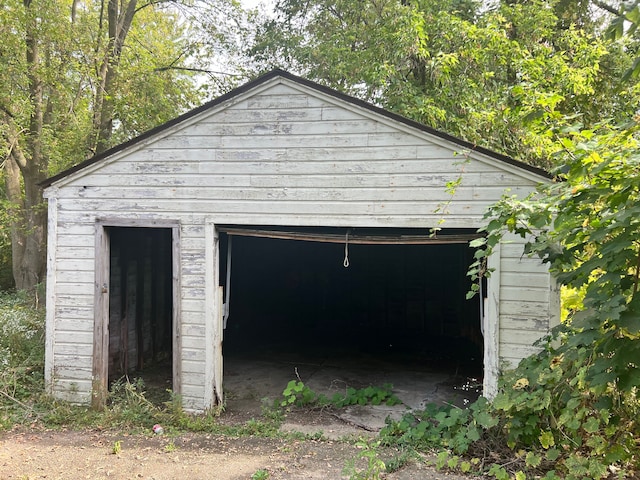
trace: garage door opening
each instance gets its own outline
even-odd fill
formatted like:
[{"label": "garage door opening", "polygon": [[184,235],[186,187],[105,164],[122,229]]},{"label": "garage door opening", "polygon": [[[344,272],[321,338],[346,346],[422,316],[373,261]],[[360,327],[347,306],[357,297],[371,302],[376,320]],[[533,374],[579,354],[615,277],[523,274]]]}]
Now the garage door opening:
[{"label": "garage door opening", "polygon": [[166,396],[167,389],[173,388],[173,321],[172,228],[105,227],[109,242],[109,322],[108,377],[109,385],[121,379],[142,379],[150,396]]},{"label": "garage door opening", "polygon": [[[465,273],[473,258],[473,251],[467,243],[478,234],[471,230],[451,230],[432,237],[429,231],[311,229],[291,231],[236,229],[221,229],[220,254],[222,259],[229,257],[230,262],[221,262],[220,278],[224,281],[229,312],[224,333],[225,388],[234,382],[234,366],[259,361],[288,367],[291,380],[304,369],[310,377],[328,365],[343,373],[355,365],[359,369],[349,377],[364,387],[376,379],[367,378],[367,367],[383,381],[398,384],[393,375],[422,373],[445,384],[433,386],[437,389],[465,389],[463,396],[476,397],[482,383],[483,341],[478,298],[466,300],[471,283]],[[231,275],[227,276],[227,265],[231,265]],[[232,246],[229,256],[229,238]]]}]

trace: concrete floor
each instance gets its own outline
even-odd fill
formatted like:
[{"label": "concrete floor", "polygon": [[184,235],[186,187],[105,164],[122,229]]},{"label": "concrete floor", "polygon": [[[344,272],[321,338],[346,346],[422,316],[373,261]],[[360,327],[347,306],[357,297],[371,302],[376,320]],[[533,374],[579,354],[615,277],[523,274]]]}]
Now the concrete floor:
[{"label": "concrete floor", "polygon": [[349,352],[329,351],[321,354],[317,352],[289,353],[272,351],[224,355],[224,385],[227,408],[233,410],[253,410],[258,414],[262,404],[271,404],[274,400],[282,398],[282,393],[290,380],[299,379],[316,393],[322,393],[330,397],[336,393],[344,393],[348,387],[359,388],[392,384],[394,394],[402,401],[402,405],[384,406],[348,407],[337,412],[336,416],[347,423],[368,431],[378,431],[384,426],[386,417],[398,419],[409,410],[423,410],[428,403],[439,405],[450,404],[463,407],[476,399],[481,388],[482,380],[480,376],[469,374],[469,368],[448,364],[436,366],[436,362],[418,358],[371,355]]}]

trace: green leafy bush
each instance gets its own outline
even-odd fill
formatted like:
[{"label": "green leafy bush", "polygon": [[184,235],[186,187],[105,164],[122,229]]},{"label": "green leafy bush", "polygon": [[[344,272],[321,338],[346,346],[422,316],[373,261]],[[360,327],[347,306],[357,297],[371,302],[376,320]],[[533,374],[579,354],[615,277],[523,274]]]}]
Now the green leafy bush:
[{"label": "green leafy bush", "polygon": [[547,344],[541,354],[525,360],[506,382],[493,405],[503,422],[501,427],[510,448],[539,449],[542,454],[541,466],[547,460],[569,478],[602,478],[612,475],[634,475],[640,466],[637,441],[640,431],[637,421],[640,376],[640,201],[640,116],[620,128],[604,124],[593,130],[583,130],[578,126],[570,126],[558,131],[564,162],[558,173],[564,181],[540,187],[536,193],[525,199],[505,197],[488,212],[487,236],[474,243],[478,250],[470,274],[476,280],[486,274],[486,259],[507,232],[527,240],[525,253],[540,256],[560,282],[576,293],[575,303],[567,305],[565,324],[556,330],[556,349]]},{"label": "green leafy bush", "polygon": [[513,371],[503,377],[499,394],[491,403],[482,397],[467,409],[429,405],[424,411],[406,414],[400,421],[388,421],[380,436],[385,443],[407,446],[426,452],[434,448],[444,449],[436,462],[437,466],[466,472],[477,471],[499,479],[526,478],[600,479],[607,478],[614,473],[621,478],[629,478],[636,474],[640,466],[638,445],[640,404],[635,392],[624,392],[611,386],[595,389],[586,381],[589,363],[593,360],[593,352],[588,349],[566,348],[570,334],[558,348],[552,348],[550,341],[539,355],[527,358]]},{"label": "green leafy bush", "polygon": [[7,428],[14,422],[27,420],[33,413],[31,406],[32,396],[41,394],[44,386],[44,311],[36,307],[33,301],[27,294],[0,292],[0,428]]},{"label": "green leafy bush", "polygon": [[453,406],[437,406],[433,404],[428,404],[424,411],[416,411],[405,414],[400,421],[387,420],[387,424],[380,434],[386,443],[395,443],[415,447],[421,450],[428,450],[434,447],[446,447],[455,453],[460,454],[468,453],[472,444],[480,440],[490,429],[498,424],[498,419],[492,412],[487,400],[482,397],[465,409]]},{"label": "green leafy bush", "polygon": [[352,387],[347,388],[345,394],[336,393],[330,398],[322,394],[318,394],[312,390],[300,380],[291,380],[283,392],[283,399],[280,403],[280,407],[301,406],[331,406],[340,408],[351,405],[379,405],[384,404],[390,406],[401,404],[401,402],[392,392],[393,386],[390,384],[385,384],[381,387],[371,386],[361,389],[356,389]]}]

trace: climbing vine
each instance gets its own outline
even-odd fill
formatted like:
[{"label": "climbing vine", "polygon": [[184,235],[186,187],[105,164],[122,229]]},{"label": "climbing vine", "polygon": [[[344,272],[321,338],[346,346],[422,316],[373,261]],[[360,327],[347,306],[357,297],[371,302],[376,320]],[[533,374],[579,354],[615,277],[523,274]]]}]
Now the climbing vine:
[{"label": "climbing vine", "polygon": [[[558,182],[541,187],[527,198],[505,197],[488,211],[484,237],[473,242],[478,251],[468,273],[476,284],[491,273],[487,268],[487,260],[499,243],[508,241],[508,234],[526,241],[524,254],[538,256],[562,284],[579,291],[583,298],[568,310],[565,324],[557,327],[539,355],[525,360],[511,376],[506,376],[501,391],[486,411],[497,419],[496,426],[482,434],[485,441],[488,431],[503,437],[509,448],[532,455],[522,466],[547,472],[547,478],[604,478],[611,474],[631,475],[638,470],[637,443],[640,428],[638,424],[640,372],[640,162],[639,127],[637,121],[619,128],[604,124],[595,129],[568,128],[561,132],[562,167],[557,170]],[[509,478],[509,470],[496,463],[490,473],[497,478]],[[480,289],[476,285],[468,296],[472,296]]]},{"label": "climbing vine", "polygon": [[622,129],[604,125],[597,130],[582,131],[574,128],[562,141],[567,153],[567,160],[560,171],[561,181],[543,187],[522,201],[514,197],[505,197],[489,210],[485,237],[474,242],[478,250],[468,274],[476,281],[487,273],[486,260],[506,232],[526,239],[525,254],[540,256],[561,283],[584,291],[583,305],[569,316],[568,323],[571,336],[567,341],[568,348],[590,347],[595,355],[588,369],[586,380],[602,393],[610,386],[627,392],[639,385],[640,331],[640,295],[638,291],[640,275],[640,156],[638,140],[638,124]]}]

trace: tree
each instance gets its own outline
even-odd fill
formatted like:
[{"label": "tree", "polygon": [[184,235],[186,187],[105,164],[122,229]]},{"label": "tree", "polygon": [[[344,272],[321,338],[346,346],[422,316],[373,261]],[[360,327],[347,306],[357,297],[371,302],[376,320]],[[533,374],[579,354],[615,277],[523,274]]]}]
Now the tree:
[{"label": "tree", "polygon": [[639,45],[638,44],[638,28],[640,25],[640,0],[634,0],[618,2],[618,5],[613,5],[609,2],[598,0],[594,0],[594,4],[602,10],[613,16],[607,31],[608,36],[614,40],[619,40],[625,37],[631,39],[625,47],[636,55],[634,62],[625,73],[624,79],[636,79],[640,74],[640,56],[638,56]]},{"label": "tree", "polygon": [[609,80],[618,77],[631,60],[625,51],[612,52],[604,40],[596,36],[596,30],[584,31],[560,22],[556,12],[567,12],[569,7],[554,9],[552,1],[504,2],[489,10],[479,10],[477,4],[450,0],[403,2],[396,0],[379,0],[354,3],[343,0],[317,0],[309,2],[281,0],[279,17],[268,20],[261,25],[256,41],[249,54],[265,67],[282,66],[426,124],[530,163],[551,168],[549,159],[557,147],[547,133],[552,119],[577,114],[587,126],[606,116],[627,115],[633,107],[629,95]]},{"label": "tree", "polygon": [[[592,0],[548,0],[544,2],[548,7],[552,9],[557,20],[556,29],[561,30],[572,28],[577,28],[592,33],[601,29],[607,20],[607,15],[602,15],[600,9],[596,6]],[[522,4],[526,4],[528,0],[502,0],[502,3],[509,5]]]},{"label": "tree", "polygon": [[[589,128],[565,118],[563,123],[558,122],[552,133],[559,146],[556,172],[561,181],[551,185],[540,186],[536,192],[525,199],[505,197],[488,211],[487,237],[476,242],[476,246],[482,246],[470,273],[477,281],[486,271],[484,261],[506,232],[518,235],[528,240],[525,253],[537,255],[547,264],[562,284],[583,291],[584,299],[568,316],[568,334],[558,352],[565,362],[583,362],[586,387],[596,395],[608,395],[612,402],[619,401],[618,394],[637,396],[636,388],[640,383],[640,222],[640,115],[636,112],[618,122],[611,120],[598,123]],[[612,28],[617,28],[622,17],[629,23],[629,28],[619,34],[634,35],[640,22],[640,11],[637,0],[621,7],[621,14],[612,21]],[[640,100],[640,84],[634,84],[628,91],[636,106]]]},{"label": "tree", "polygon": [[[14,279],[17,289],[30,289],[45,278],[46,210],[39,183],[48,176],[112,145],[115,138],[121,140],[175,116],[197,99],[195,87],[186,80],[186,72],[176,69],[161,69],[169,65],[178,66],[187,47],[183,32],[174,12],[160,9],[161,2],[130,0],[87,1],[43,0],[8,0],[0,9],[0,35],[3,39],[0,49],[0,144],[3,162],[4,191],[9,211]],[[153,115],[143,116],[144,111],[152,111]]]}]

